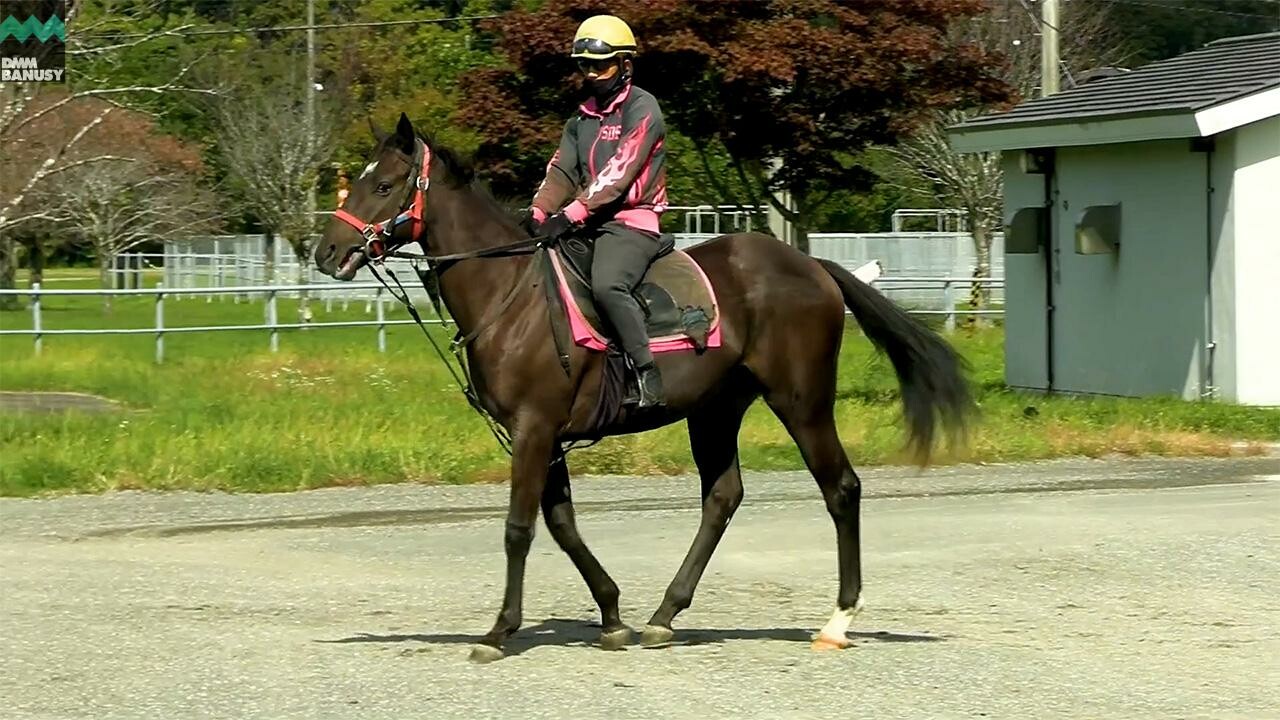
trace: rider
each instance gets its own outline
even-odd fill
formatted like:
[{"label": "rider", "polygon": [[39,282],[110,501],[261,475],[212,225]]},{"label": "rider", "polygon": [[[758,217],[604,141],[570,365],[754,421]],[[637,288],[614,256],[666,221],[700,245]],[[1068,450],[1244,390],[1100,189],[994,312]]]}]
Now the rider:
[{"label": "rider", "polygon": [[610,15],[595,15],[581,23],[573,40],[572,53],[585,77],[590,96],[565,124],[561,140],[528,211],[542,236],[555,240],[572,233],[594,242],[591,292],[615,330],[622,348],[638,371],[641,408],[665,404],[660,375],[650,350],[642,310],[632,294],[660,249],[658,216],[666,207],[664,124],[658,103],[651,94],[631,84],[636,39],[625,21]]}]

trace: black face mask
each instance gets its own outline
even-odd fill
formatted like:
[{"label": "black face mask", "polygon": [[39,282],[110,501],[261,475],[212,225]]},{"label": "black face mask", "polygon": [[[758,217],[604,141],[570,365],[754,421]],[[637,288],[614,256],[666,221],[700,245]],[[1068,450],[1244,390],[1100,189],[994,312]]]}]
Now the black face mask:
[{"label": "black face mask", "polygon": [[625,71],[625,65],[620,63],[618,70],[611,78],[604,80],[585,80],[586,91],[601,105],[607,104],[625,85],[630,78],[630,74]]}]

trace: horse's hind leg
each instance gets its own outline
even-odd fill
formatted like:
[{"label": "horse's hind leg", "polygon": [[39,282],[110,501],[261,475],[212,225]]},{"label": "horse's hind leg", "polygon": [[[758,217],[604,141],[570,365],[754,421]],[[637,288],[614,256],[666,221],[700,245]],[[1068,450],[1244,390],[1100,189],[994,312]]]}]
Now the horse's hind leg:
[{"label": "horse's hind leg", "polygon": [[690,605],[696,587],[713,553],[743,497],[743,489],[738,459],[737,436],[745,411],[757,396],[755,390],[742,387],[735,393],[725,393],[688,418],[688,426],[692,453],[701,478],[702,518],[694,540],[679,570],[667,589],[663,600],[643,632],[641,642],[648,647],[665,645],[673,636],[671,624],[675,616]]},{"label": "horse's hind leg", "polygon": [[561,455],[551,466],[541,500],[543,517],[554,540],[568,556],[581,574],[600,609],[602,619],[601,646],[610,650],[619,649],[631,641],[631,631],[619,618],[619,589],[580,536],[575,520],[567,463]]},{"label": "horse's hind leg", "polygon": [[833,415],[834,381],[832,376],[830,388],[814,388],[818,392],[770,391],[765,399],[796,442],[807,465],[820,487],[829,513],[836,527],[838,545],[839,587],[836,610],[813,643],[814,649],[837,649],[851,645],[845,634],[853,618],[862,609],[859,522],[861,491],[860,480],[852,468],[837,434]]}]

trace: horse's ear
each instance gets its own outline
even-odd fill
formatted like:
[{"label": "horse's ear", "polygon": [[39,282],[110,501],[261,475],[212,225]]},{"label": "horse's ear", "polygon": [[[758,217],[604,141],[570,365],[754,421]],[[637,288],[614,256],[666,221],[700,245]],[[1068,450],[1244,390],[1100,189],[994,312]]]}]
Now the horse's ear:
[{"label": "horse's ear", "polygon": [[395,138],[398,147],[407,154],[413,154],[416,137],[413,126],[407,115],[402,112],[396,127]]}]

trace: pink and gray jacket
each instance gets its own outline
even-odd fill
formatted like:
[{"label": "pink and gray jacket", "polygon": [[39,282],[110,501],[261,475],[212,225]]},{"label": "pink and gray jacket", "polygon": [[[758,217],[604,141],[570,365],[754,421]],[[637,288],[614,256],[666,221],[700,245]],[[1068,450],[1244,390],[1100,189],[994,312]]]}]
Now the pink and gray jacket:
[{"label": "pink and gray jacket", "polygon": [[559,147],[548,164],[546,174],[532,202],[534,216],[539,222],[561,209],[570,220],[580,223],[592,217],[602,220],[611,218],[637,229],[658,233],[658,216],[667,206],[664,139],[665,127],[658,103],[651,94],[629,83],[602,111],[593,98],[581,105],[578,112],[566,122]]}]

